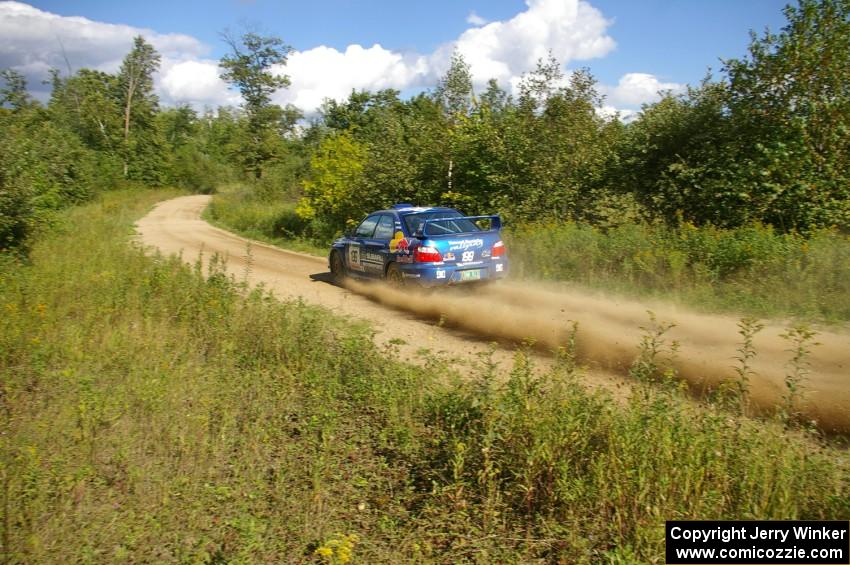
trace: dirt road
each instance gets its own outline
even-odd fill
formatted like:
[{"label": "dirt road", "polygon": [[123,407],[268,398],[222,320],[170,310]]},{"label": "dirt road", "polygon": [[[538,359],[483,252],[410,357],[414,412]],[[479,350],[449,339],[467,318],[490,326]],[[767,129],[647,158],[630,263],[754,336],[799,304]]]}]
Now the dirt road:
[{"label": "dirt road", "polygon": [[[346,290],[328,283],[326,260],[257,243],[249,241],[205,223],[199,216],[209,201],[209,196],[186,196],[163,202],[136,225],[142,243],[159,248],[164,254],[181,253],[186,261],[195,261],[202,252],[207,257],[215,253],[226,256],[229,271],[253,284],[261,282],[281,297],[301,296],[307,302],[321,305],[337,313],[372,322],[379,345],[401,338],[400,354],[413,361],[423,347],[461,363],[473,363],[494,339],[513,342],[529,337],[552,349],[563,344],[571,321],[579,322],[578,349],[582,360],[590,366],[583,377],[588,385],[621,392],[629,386],[623,375],[636,354],[643,327],[648,325],[647,305],[592,295],[569,289],[516,282],[470,292],[459,291],[434,293],[411,300],[410,293],[376,285],[353,284]],[[735,318],[690,313],[660,305],[651,305],[658,319],[676,323],[669,335],[681,344],[674,366],[694,386],[712,385],[734,376],[736,350],[740,342]],[[827,429],[850,433],[850,334],[822,332],[815,338],[819,345],[812,347],[810,374],[805,383],[805,412]],[[754,373],[750,378],[753,403],[765,408],[781,401],[790,356],[788,341],[780,337],[786,328],[770,324],[754,339],[758,355],[752,364]],[[508,347],[497,349],[493,359],[509,368],[514,354]],[[542,354],[537,360],[546,365],[548,357]]]}]

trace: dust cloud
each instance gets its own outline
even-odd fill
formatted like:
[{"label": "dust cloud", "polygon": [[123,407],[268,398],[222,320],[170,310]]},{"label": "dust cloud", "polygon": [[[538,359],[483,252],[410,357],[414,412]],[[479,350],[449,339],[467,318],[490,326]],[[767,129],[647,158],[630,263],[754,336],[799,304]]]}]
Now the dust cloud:
[{"label": "dust cloud", "polygon": [[[651,323],[648,310],[652,311],[659,322],[676,324],[664,336],[668,342],[677,341],[680,348],[674,359],[665,359],[696,392],[703,392],[735,377],[736,356],[742,340],[736,318],[696,313],[662,304],[645,304],[566,288],[527,282],[506,282],[483,287],[445,289],[426,293],[408,287],[397,289],[383,284],[348,281],[346,285],[349,289],[385,305],[486,337],[514,342],[532,339],[538,346],[552,350],[564,346],[573,322],[578,322],[576,348],[581,363],[625,374],[637,355],[639,342]],[[819,330],[808,358],[810,371],[803,384],[802,412],[828,432],[850,433],[850,335]],[[792,344],[782,336],[789,326],[765,322],[765,327],[753,338],[757,356],[751,361],[750,392],[753,407],[768,413],[781,401],[785,390],[785,377],[791,370]]]}]

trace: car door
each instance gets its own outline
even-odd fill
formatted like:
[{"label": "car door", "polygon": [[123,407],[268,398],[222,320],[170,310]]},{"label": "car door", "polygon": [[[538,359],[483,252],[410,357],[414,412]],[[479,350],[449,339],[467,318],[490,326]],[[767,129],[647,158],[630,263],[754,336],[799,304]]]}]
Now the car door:
[{"label": "car door", "polygon": [[386,264],[388,260],[389,252],[389,243],[393,238],[395,221],[393,216],[389,214],[381,214],[372,238],[364,240],[364,251],[363,260],[365,268],[370,275],[376,277],[383,277]]},{"label": "car door", "polygon": [[380,219],[381,214],[372,214],[362,221],[346,244],[345,254],[348,267],[351,272],[364,276],[370,276],[374,273],[367,269],[367,262],[364,261],[364,257],[367,252],[366,247],[366,242],[370,240],[373,236],[377,225]]}]

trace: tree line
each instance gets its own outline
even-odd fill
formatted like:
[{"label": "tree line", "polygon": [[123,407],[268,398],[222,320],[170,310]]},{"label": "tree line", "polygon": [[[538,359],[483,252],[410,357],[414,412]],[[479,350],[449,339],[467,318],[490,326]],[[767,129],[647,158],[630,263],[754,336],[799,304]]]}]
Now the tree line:
[{"label": "tree line", "polygon": [[550,55],[524,76],[513,96],[493,80],[476,93],[468,65],[458,53],[435,89],[404,99],[394,90],[352,92],[345,101],[326,100],[316,117],[306,120],[297,109],[273,104],[272,95],[290,83],[281,73],[291,49],[279,38],[252,33],[223,36],[230,50],[220,61],[222,78],[242,94],[243,105],[198,111],[187,106],[161,107],[152,83],[161,59],[153,47],[138,36],[117,74],[83,68],[72,74],[53,70],[51,99],[43,105],[29,97],[23,77],[11,69],[2,72],[5,85],[0,91],[0,249],[25,249],[28,234],[49,220],[51,211],[125,184],[174,185],[205,193],[226,182],[242,182],[260,198],[298,200],[307,235],[326,238],[369,211],[399,201],[453,205],[469,213],[501,211],[510,222],[579,220],[604,228],[639,221],[734,227],[759,222],[790,233],[827,227],[850,228],[850,0],[805,0],[785,8],[786,26],[777,33],[752,34],[747,55],[723,62],[722,72],[681,93],[664,93],[658,102],[646,105],[630,124],[600,114],[603,98],[589,69],[580,69],[565,76],[561,63]]},{"label": "tree line", "polygon": [[515,98],[491,81],[483,92],[474,92],[468,66],[459,54],[435,90],[402,102],[395,91],[353,93],[346,102],[329,101],[324,105],[300,210],[303,215],[339,223],[396,200],[455,205],[471,213],[499,210],[514,221],[571,220],[605,226],[638,220],[735,227],[759,221],[784,232],[803,232],[826,227],[850,228],[850,0],[806,0],[785,9],[787,24],[779,33],[753,34],[746,57],[724,61],[720,78],[708,77],[682,94],[664,93],[658,102],[644,106],[636,119],[628,124],[599,115],[602,99],[590,70],[580,69],[565,78],[560,63],[551,57],[538,63],[537,68],[523,77]]}]

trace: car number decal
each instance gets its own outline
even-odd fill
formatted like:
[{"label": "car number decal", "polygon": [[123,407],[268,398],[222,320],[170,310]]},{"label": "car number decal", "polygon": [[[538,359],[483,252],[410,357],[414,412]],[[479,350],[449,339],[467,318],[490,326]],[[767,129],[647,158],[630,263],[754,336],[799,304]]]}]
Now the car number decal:
[{"label": "car number decal", "polygon": [[354,269],[359,270],[363,270],[361,259],[361,254],[360,245],[356,243],[350,243],[348,249],[348,256],[349,266]]}]

